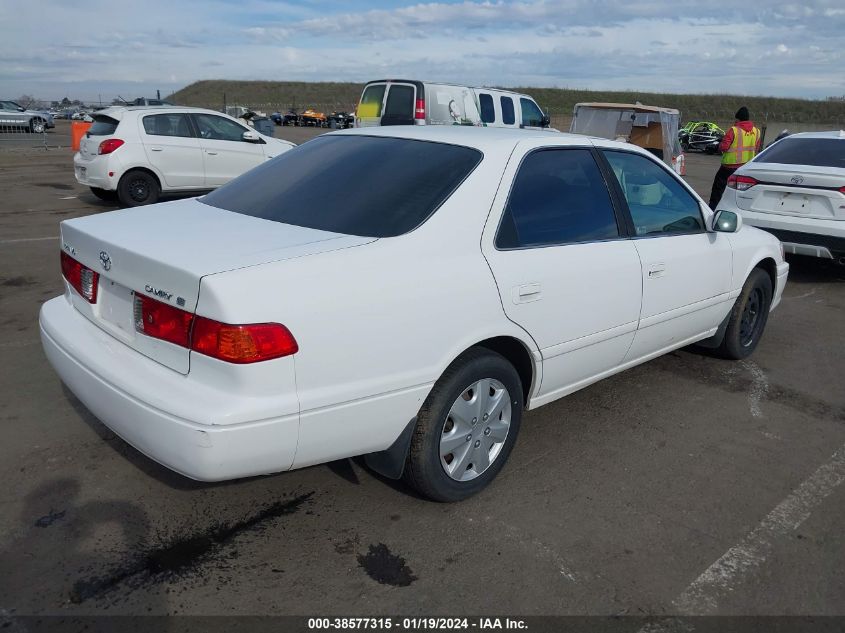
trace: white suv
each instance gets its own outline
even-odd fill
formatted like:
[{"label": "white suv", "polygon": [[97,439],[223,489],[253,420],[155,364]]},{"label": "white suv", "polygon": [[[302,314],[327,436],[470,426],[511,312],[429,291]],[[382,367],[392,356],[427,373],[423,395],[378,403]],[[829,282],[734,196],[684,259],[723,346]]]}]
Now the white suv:
[{"label": "white suv", "polygon": [[81,141],[79,150],[74,157],[75,176],[78,182],[89,187],[96,196],[106,200],[117,198],[123,206],[139,206],[156,202],[162,194],[202,192],[214,189],[254,167],[295,147],[293,143],[266,136],[226,115],[206,109],[160,106],[106,108],[93,115],[93,124]]}]

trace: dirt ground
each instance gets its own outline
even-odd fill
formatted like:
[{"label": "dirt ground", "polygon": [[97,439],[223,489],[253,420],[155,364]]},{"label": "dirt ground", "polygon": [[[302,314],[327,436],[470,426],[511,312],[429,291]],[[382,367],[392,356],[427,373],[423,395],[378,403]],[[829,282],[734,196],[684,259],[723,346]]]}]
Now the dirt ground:
[{"label": "dirt ground", "polygon": [[[61,384],[40,350],[37,317],[40,304],[61,292],[57,237],[60,220],[113,209],[74,181],[65,123],[49,136],[61,150],[0,146],[0,425],[0,619],[23,614],[468,614],[694,614],[845,615],[845,485],[845,328],[845,268],[794,256],[783,303],[772,315],[760,346],[750,360],[732,364],[683,349],[604,381],[526,415],[518,443],[505,470],[488,490],[463,504],[443,505],[423,501],[402,486],[375,475],[353,459],[278,475],[212,485],[189,481],[145,458],[106,429]],[[718,158],[688,155],[688,180],[706,199]],[[278,135],[299,142],[318,131],[312,129],[283,128]]]}]

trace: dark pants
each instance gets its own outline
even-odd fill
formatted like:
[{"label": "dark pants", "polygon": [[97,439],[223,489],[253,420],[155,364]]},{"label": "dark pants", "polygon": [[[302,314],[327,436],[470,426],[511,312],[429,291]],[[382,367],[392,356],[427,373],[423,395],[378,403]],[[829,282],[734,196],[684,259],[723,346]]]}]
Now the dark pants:
[{"label": "dark pants", "polygon": [[727,167],[722,164],[715,175],[711,191],[709,205],[711,209],[715,210],[726,188],[728,178],[736,171],[737,167]]}]

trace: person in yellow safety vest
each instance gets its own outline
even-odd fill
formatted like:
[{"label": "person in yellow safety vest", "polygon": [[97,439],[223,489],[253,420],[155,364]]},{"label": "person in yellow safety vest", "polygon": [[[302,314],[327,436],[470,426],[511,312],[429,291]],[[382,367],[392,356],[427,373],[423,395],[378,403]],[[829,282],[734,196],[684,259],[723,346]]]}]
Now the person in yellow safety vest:
[{"label": "person in yellow safety vest", "polygon": [[712,187],[709,204],[711,209],[715,210],[726,188],[728,179],[737,169],[752,159],[760,150],[761,134],[759,129],[751,122],[747,107],[743,106],[735,113],[736,123],[726,133],[719,147],[722,154],[721,165],[715,176]]}]

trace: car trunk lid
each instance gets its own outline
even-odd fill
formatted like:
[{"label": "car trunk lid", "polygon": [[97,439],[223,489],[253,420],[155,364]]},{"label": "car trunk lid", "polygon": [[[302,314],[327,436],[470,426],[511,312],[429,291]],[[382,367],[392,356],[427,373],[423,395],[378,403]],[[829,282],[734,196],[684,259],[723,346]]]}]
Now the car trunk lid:
[{"label": "car trunk lid", "polygon": [[845,196],[840,189],[845,183],[841,170],[831,168],[808,165],[778,165],[765,163],[758,166],[752,163],[745,166],[738,175],[754,178],[758,182],[744,191],[737,191],[737,204],[740,209],[763,213],[831,220],[845,220]]},{"label": "car trunk lid", "polygon": [[[189,349],[141,334],[135,328],[135,295],[149,297],[191,313],[195,312],[202,277],[210,274],[365,244],[376,239],[334,233],[255,218],[223,210],[189,199],[147,207],[119,211],[65,221],[61,226],[61,246],[66,253],[99,275],[97,302],[93,305],[75,291],[71,291],[71,299],[76,308],[96,325],[133,349],[183,374],[189,372]],[[272,289],[256,289],[257,292],[272,292]]]}]

